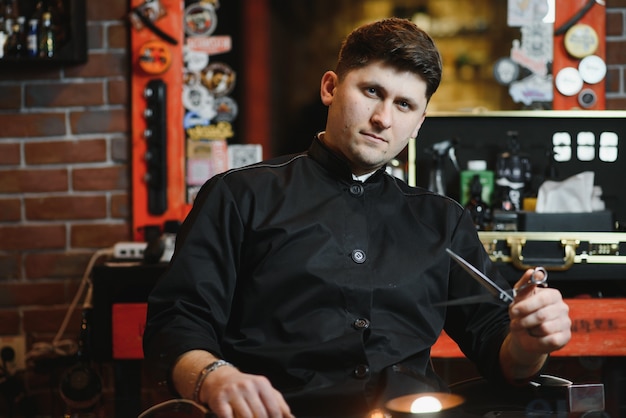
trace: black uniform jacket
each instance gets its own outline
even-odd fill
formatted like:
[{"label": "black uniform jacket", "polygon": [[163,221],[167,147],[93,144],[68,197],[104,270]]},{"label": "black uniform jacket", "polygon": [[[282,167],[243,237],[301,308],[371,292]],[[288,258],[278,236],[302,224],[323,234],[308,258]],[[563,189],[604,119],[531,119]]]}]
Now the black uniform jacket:
[{"label": "black uniform jacket", "polygon": [[444,328],[462,349],[486,377],[501,378],[497,352],[508,330],[507,306],[499,302],[451,307],[433,306],[437,303],[485,291],[450,259],[445,250],[448,246],[507,287],[507,283],[494,271],[468,215],[456,201],[419,188],[413,188],[381,169],[364,182],[354,180],[347,165],[316,139],[307,152],[279,158],[219,174],[204,184],[177,238],[176,250],[167,272],[158,282],[149,299],[149,310],[144,339],[145,356],[167,375],[176,359],[190,349],[205,349],[227,360],[244,372],[265,375],[285,397],[296,416],[345,417],[360,416],[389,398],[413,392],[441,390],[430,362],[430,349]]}]

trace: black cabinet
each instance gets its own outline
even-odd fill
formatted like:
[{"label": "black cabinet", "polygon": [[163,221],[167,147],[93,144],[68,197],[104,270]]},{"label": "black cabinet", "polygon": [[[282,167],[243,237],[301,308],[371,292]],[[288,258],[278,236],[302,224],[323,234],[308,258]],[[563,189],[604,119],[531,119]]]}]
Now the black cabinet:
[{"label": "black cabinet", "polygon": [[[62,11],[56,23],[63,35],[58,44],[58,48],[55,52],[54,56],[50,58],[25,56],[21,57],[4,56],[0,61],[0,67],[19,67],[63,65],[79,64],[87,61],[87,36],[86,3],[84,0],[59,0],[60,7]],[[37,0],[18,0],[16,3],[19,16],[25,17],[25,29],[28,30],[29,26],[29,21],[35,12]]]}]

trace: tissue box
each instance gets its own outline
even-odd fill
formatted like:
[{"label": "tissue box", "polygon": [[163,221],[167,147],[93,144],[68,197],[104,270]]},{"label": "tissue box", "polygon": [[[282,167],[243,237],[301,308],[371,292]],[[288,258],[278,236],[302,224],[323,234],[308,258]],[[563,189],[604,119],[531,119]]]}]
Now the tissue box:
[{"label": "tissue box", "polygon": [[613,212],[608,211],[603,211],[579,213],[548,213],[526,212],[518,212],[517,221],[517,227],[519,231],[535,231],[546,232],[550,231],[569,232],[609,232],[614,231],[614,225]]}]

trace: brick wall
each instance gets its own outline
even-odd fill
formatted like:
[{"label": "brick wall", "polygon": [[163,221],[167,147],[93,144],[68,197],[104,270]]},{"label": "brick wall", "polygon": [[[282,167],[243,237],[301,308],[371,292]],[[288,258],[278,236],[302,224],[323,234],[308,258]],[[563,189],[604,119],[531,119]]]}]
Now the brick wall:
[{"label": "brick wall", "polygon": [[[29,346],[38,341],[49,341],[57,331],[91,255],[98,249],[111,246],[115,242],[131,239],[129,162],[129,65],[126,15],[128,10],[128,0],[87,0],[89,60],[86,64],[61,68],[22,68],[18,70],[0,66],[0,335],[25,334]],[[607,0],[607,58],[609,73],[607,79],[607,108],[626,109],[626,0]],[[75,338],[78,327],[78,312],[68,330],[68,337]]]},{"label": "brick wall", "polygon": [[606,101],[608,109],[617,110],[621,110],[626,109],[626,0],[607,0],[607,27],[606,31],[607,51],[606,57],[608,70],[606,89]]},{"label": "brick wall", "polygon": [[[44,66],[12,68],[0,65],[0,210],[0,335],[25,334],[29,343],[51,337],[56,332],[91,255],[95,250],[130,238],[129,215],[129,127],[127,30],[125,18],[128,9],[127,0],[98,1],[87,0],[89,59],[87,64],[62,68],[48,68]],[[73,327],[71,337],[75,336],[77,327]]]}]

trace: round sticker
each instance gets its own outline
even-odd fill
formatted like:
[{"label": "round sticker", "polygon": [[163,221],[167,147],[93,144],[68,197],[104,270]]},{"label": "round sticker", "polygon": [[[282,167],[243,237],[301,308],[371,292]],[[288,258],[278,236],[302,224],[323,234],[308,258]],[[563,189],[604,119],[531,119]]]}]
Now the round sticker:
[{"label": "round sticker", "polygon": [[580,75],[585,82],[590,84],[594,84],[598,83],[603,80],[605,76],[607,71],[607,67],[603,59],[596,55],[589,55],[581,60],[578,67]]},{"label": "round sticker", "polygon": [[172,59],[171,52],[166,43],[161,41],[156,40],[147,42],[140,47],[138,55],[138,66],[144,71],[149,74],[160,74],[166,71],[170,66]]},{"label": "round sticker", "polygon": [[184,63],[185,67],[190,71],[195,72],[199,72],[207,66],[209,62],[209,55],[203,52],[194,51],[187,47],[185,47],[183,51]]},{"label": "round sticker", "polygon": [[583,86],[583,81],[577,69],[572,67],[566,67],[559,71],[555,78],[555,84],[558,91],[565,96],[573,96],[580,92]]},{"label": "round sticker", "polygon": [[196,126],[206,126],[210,124],[210,120],[203,117],[192,111],[189,111],[185,113],[183,120],[183,126],[185,130],[192,128]]},{"label": "round sticker", "polygon": [[494,76],[497,82],[503,85],[507,85],[514,81],[518,79],[519,73],[519,65],[509,58],[500,58],[494,65]]},{"label": "round sticker", "polygon": [[184,85],[183,88],[183,97],[182,95],[183,106],[188,110],[195,113],[201,117],[210,120],[214,118],[217,113],[215,109],[215,98],[210,94],[208,92],[206,88],[200,85],[194,86],[190,86]]},{"label": "round sticker", "polygon": [[597,96],[595,92],[591,89],[583,89],[578,96],[578,101],[581,107],[585,108],[589,108],[595,105],[597,101]]},{"label": "round sticker", "polygon": [[227,96],[216,98],[215,103],[215,107],[217,112],[217,116],[215,117],[215,121],[220,121],[233,122],[237,116],[238,110],[238,106],[234,99]]},{"label": "round sticker", "polygon": [[184,15],[184,30],[187,35],[192,36],[210,36],[215,30],[217,26],[217,15],[213,5],[201,2],[190,4],[185,10]]},{"label": "round sticker", "polygon": [[188,86],[192,86],[199,85],[201,84],[202,76],[199,72],[195,72],[185,71],[183,75],[183,83]]},{"label": "round sticker", "polygon": [[569,54],[576,58],[582,58],[595,53],[599,45],[599,40],[598,35],[594,29],[590,26],[585,24],[576,24],[569,29],[565,34],[564,40],[566,49]]},{"label": "round sticker", "polygon": [[218,96],[224,96],[231,92],[234,88],[236,75],[234,71],[228,65],[221,63],[213,63],[206,67],[202,72],[202,82],[213,95]]}]

